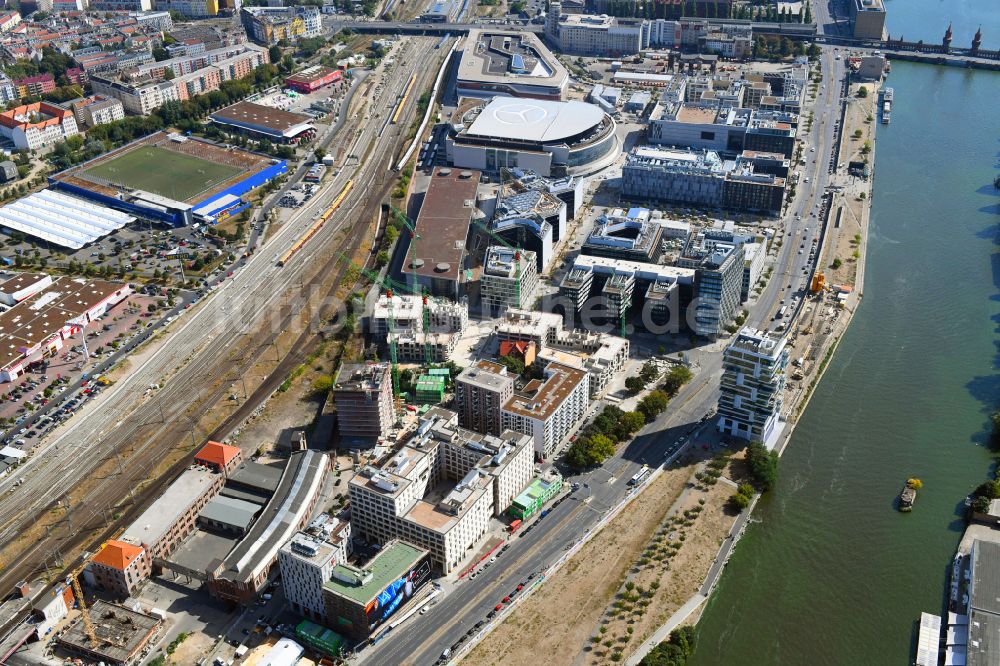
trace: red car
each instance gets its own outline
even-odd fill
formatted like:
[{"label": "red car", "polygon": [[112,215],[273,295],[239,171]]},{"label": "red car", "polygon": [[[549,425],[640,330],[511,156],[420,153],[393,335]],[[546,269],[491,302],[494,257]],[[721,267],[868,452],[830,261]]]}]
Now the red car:
[{"label": "red car", "polygon": [[503,603],[508,603],[510,602],[510,598],[509,596],[505,596],[503,599]]},{"label": "red car", "polygon": [[524,586],[523,584],[518,584],[516,589],[519,591],[523,590]]},{"label": "red car", "polygon": [[494,610],[497,611],[498,611],[502,610],[503,606],[502,604],[497,604]]}]

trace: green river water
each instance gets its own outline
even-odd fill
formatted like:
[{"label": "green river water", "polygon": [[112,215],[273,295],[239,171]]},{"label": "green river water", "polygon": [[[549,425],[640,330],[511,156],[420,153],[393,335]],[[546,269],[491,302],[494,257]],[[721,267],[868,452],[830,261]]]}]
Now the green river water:
[{"label": "green river water", "polygon": [[[916,622],[921,611],[942,612],[948,567],[963,529],[958,503],[990,472],[993,457],[983,446],[990,412],[1000,401],[1000,231],[1000,193],[991,184],[1000,171],[1000,73],[896,62],[887,83],[896,90],[891,125],[878,127],[872,219],[863,301],[781,460],[779,486],[761,502],[744,539],[740,542],[699,625],[699,643],[692,664],[868,665],[910,663]],[[899,514],[892,503],[909,474],[925,481],[912,514]],[[984,0],[996,12],[996,0]]]}]

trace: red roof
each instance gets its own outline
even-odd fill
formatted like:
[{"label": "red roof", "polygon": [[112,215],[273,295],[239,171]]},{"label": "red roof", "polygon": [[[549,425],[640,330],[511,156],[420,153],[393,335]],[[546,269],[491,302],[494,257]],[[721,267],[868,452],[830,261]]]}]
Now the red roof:
[{"label": "red roof", "polygon": [[530,347],[533,343],[521,341],[501,341],[500,346],[500,356],[508,356],[514,353],[523,358]]},{"label": "red roof", "polygon": [[142,555],[143,551],[141,547],[115,540],[111,540],[106,542],[99,553],[93,558],[93,562],[112,568],[119,570],[124,570],[136,559]]},{"label": "red roof", "polygon": [[232,446],[213,441],[209,441],[195,456],[196,461],[219,467],[224,468],[235,458],[241,454],[241,450],[237,447]]}]

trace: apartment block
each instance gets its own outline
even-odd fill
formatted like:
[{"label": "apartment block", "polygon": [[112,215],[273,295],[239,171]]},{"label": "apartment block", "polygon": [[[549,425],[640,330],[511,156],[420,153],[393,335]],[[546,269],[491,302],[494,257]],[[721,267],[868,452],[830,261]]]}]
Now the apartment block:
[{"label": "apartment block", "polygon": [[86,128],[90,128],[124,119],[125,115],[124,107],[120,100],[99,95],[87,97],[72,101],[68,104],[75,116],[78,126]]},{"label": "apartment block", "polygon": [[91,76],[91,85],[94,93],[119,100],[127,112],[137,115],[147,115],[165,103],[171,101],[179,101],[177,89],[171,81],[157,81],[150,79],[138,81],[122,81],[115,77],[99,76]]},{"label": "apartment block", "polygon": [[568,437],[585,416],[589,401],[589,376],[587,372],[557,363],[552,362],[545,367],[543,380],[531,380],[518,390],[504,407],[501,413],[503,428],[515,431],[528,433],[532,438],[537,456],[541,458],[549,458],[560,449]]},{"label": "apartment block", "polygon": [[302,38],[319,36],[322,31],[322,19],[320,9],[310,6],[270,7],[241,7],[240,17],[247,35],[255,42],[270,46],[284,40],[294,43]]},{"label": "apartment block", "polygon": [[[429,350],[432,362],[441,363],[449,361],[468,323],[468,303],[464,299],[457,302],[433,298],[429,298],[425,301],[422,297],[406,295],[393,295],[391,301],[394,331],[399,360],[421,362]],[[370,333],[378,345],[387,347],[389,340],[389,322],[390,298],[383,293],[376,301],[370,321]]]},{"label": "apartment block", "polygon": [[324,538],[305,532],[298,532],[278,550],[278,563],[280,568],[285,599],[291,606],[294,612],[317,621],[323,621],[325,614],[322,592],[324,583],[331,580],[334,567],[347,563],[348,553],[347,545],[350,537],[350,523],[339,522],[336,536]]},{"label": "apartment block", "polygon": [[394,539],[404,539],[429,551],[434,562],[445,574],[450,573],[464,561],[487,532],[491,519],[503,513],[523,487],[529,483],[533,474],[532,440],[522,433],[506,431],[499,436],[477,434],[459,427],[457,413],[433,407],[421,420],[417,433],[407,444],[379,467],[367,466],[349,482],[352,530],[381,544]]},{"label": "apartment block", "polygon": [[718,407],[718,427],[721,432],[745,439],[765,442],[771,437],[777,423],[782,405],[788,354],[785,338],[766,332],[747,328],[740,331],[724,352],[723,361],[724,372],[720,384],[721,394]]},{"label": "apartment block", "polygon": [[35,150],[64,140],[79,133],[75,117],[72,112],[47,102],[39,102],[20,106],[0,114],[0,134],[12,141],[17,148]]},{"label": "apartment block", "polygon": [[344,445],[374,445],[379,439],[384,438],[395,421],[393,403],[391,369],[389,363],[368,363],[364,364],[343,364],[334,383],[332,394],[337,411],[338,432]]},{"label": "apartment block", "polygon": [[478,432],[495,435],[499,435],[503,429],[501,413],[503,407],[514,395],[514,377],[509,374],[504,366],[490,361],[482,360],[465,369],[455,380],[455,406],[461,426]]}]

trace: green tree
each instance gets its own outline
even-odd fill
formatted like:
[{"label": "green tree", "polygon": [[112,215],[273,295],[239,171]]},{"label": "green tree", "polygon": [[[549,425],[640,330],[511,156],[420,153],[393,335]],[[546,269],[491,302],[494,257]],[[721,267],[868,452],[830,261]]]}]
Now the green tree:
[{"label": "green tree", "polygon": [[659,376],[659,370],[654,361],[648,361],[642,366],[639,377],[645,382],[651,382]]},{"label": "green tree", "polygon": [[626,390],[633,394],[639,393],[646,386],[646,382],[640,377],[636,376],[626,378],[625,385]]},{"label": "green tree", "polygon": [[499,357],[498,361],[502,365],[511,373],[518,376],[523,374],[525,370],[525,365],[523,360],[514,356],[508,355]]},{"label": "green tree", "polygon": [[645,419],[644,415],[637,411],[630,411],[623,414],[619,422],[620,427],[631,435],[641,429],[645,423]]},{"label": "green tree", "polygon": [[762,492],[767,492],[775,485],[777,478],[778,457],[776,451],[768,451],[760,441],[753,441],[747,447],[747,462],[751,478]]},{"label": "green tree", "polygon": [[642,399],[637,407],[637,411],[643,414],[647,422],[652,422],[656,416],[665,410],[669,402],[669,396],[661,390],[654,390],[647,395]]},{"label": "green tree", "polygon": [[696,639],[694,627],[690,626],[685,626],[673,630],[667,640],[656,645],[640,662],[640,666],[683,666],[694,651]]},{"label": "green tree", "polygon": [[853,136],[856,139],[860,139],[863,135],[863,130],[859,128],[854,131]]},{"label": "green tree", "polygon": [[692,372],[686,365],[679,365],[672,368],[665,379],[663,386],[663,391],[669,396],[674,396],[684,384],[690,381],[694,377]]},{"label": "green tree", "polygon": [[752,497],[741,493],[736,493],[731,495],[728,501],[729,505],[736,511],[741,511],[747,508],[751,501]]},{"label": "green tree", "polygon": [[862,86],[858,88],[857,97],[862,98],[867,98],[869,92],[866,86]]},{"label": "green tree", "polygon": [[981,497],[985,497],[991,500],[994,499],[1000,499],[1000,481],[996,480],[991,480],[980,484],[973,493],[974,496]]},{"label": "green tree", "polygon": [[971,507],[972,511],[976,513],[988,513],[990,508],[991,501],[989,498],[982,496],[976,496],[972,502]]}]

